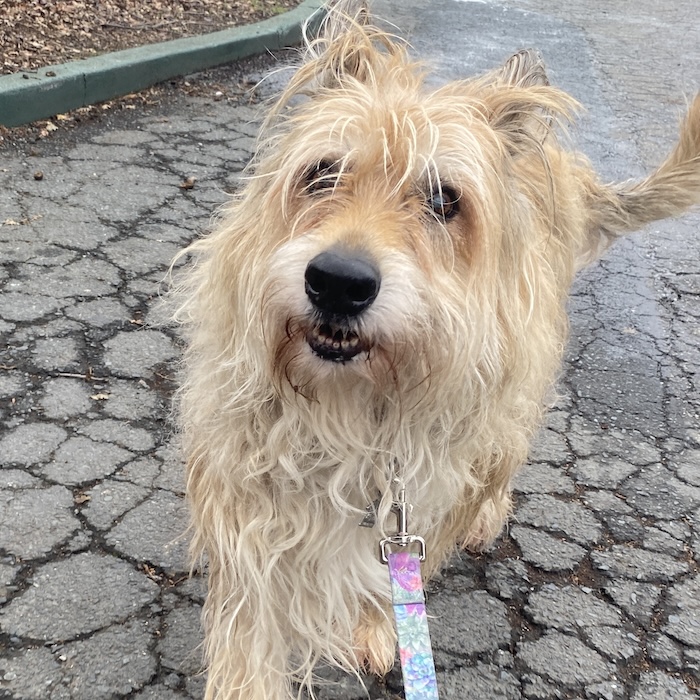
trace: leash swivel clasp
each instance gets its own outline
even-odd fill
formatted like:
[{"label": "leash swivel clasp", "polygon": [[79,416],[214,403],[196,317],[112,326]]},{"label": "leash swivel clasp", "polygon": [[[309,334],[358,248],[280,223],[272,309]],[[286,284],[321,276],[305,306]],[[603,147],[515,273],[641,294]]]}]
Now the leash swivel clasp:
[{"label": "leash swivel clasp", "polygon": [[405,488],[402,487],[399,492],[398,500],[394,501],[391,508],[391,512],[395,514],[397,518],[397,533],[393,536],[382,539],[379,544],[380,550],[380,558],[382,563],[387,564],[391,546],[406,547],[414,544],[418,544],[420,562],[425,561],[426,555],[426,544],[424,539],[420,536],[409,534],[408,527],[408,513],[411,505],[406,502],[405,493]]}]

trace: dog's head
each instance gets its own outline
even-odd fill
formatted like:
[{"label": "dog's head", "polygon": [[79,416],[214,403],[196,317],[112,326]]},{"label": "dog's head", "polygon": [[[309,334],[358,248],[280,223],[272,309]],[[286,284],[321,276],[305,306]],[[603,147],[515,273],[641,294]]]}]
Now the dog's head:
[{"label": "dog's head", "polygon": [[565,114],[573,101],[548,85],[541,62],[533,52],[520,52],[499,70],[479,79],[426,88],[424,67],[410,60],[406,44],[368,24],[363,12],[351,18],[332,13],[323,34],[309,45],[306,57],[264,127],[249,182],[238,199],[223,235],[228,241],[220,275],[228,275],[239,316],[237,332],[252,335],[254,326],[264,329],[260,344],[279,382],[308,397],[323,383],[341,389],[358,382],[397,386],[403,393],[433,383],[438,376],[454,383],[468,366],[473,381],[492,384],[508,370],[526,337],[539,286],[554,283],[538,277],[547,244],[557,251],[557,240],[546,241],[553,231],[552,177],[543,144],[552,137],[551,121]]}]

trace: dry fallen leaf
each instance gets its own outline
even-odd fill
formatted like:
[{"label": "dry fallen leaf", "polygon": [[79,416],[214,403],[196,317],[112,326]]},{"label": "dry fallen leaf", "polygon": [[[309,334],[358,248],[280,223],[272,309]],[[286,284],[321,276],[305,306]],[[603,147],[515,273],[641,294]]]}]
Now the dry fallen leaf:
[{"label": "dry fallen leaf", "polygon": [[154,582],[158,583],[162,580],[163,576],[159,574],[155,568],[144,562],[143,566],[143,570],[147,577],[154,581]]},{"label": "dry fallen leaf", "polygon": [[196,181],[196,177],[191,176],[188,177],[179,185],[180,189],[187,190],[193,189]]}]

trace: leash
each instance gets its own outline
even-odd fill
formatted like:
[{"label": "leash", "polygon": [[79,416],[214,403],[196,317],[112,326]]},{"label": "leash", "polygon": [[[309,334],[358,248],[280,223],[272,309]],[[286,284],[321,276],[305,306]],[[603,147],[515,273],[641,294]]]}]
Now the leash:
[{"label": "leash", "polygon": [[[382,563],[388,564],[392,591],[392,601],[397,632],[400,658],[406,700],[439,700],[435,670],[425,606],[425,599],[420,564],[426,558],[426,544],[422,537],[408,533],[408,512],[410,507],[405,498],[405,488],[400,488],[398,500],[393,503],[392,510],[397,516],[398,530],[396,535],[380,540],[380,556]],[[409,551],[406,547],[417,543],[419,552]],[[401,551],[391,552],[391,545],[399,547]]]}]

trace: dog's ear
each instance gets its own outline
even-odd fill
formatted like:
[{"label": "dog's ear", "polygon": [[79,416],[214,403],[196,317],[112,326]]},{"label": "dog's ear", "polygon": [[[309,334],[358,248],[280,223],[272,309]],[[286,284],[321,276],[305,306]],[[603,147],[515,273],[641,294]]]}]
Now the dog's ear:
[{"label": "dog's ear", "polygon": [[497,73],[498,79],[506,85],[517,87],[546,86],[550,84],[542,57],[538,51],[531,49],[524,49],[510,57]]},{"label": "dog's ear", "polygon": [[303,64],[295,78],[306,81],[308,91],[316,87],[331,88],[340,87],[349,79],[364,83],[373,80],[379,64],[389,56],[396,55],[404,51],[403,43],[372,24],[368,3],[364,0],[339,0],[328,7],[326,16],[322,23],[317,36],[313,39],[306,37],[306,51]]},{"label": "dog's ear", "polygon": [[502,68],[494,72],[488,77],[484,100],[487,111],[487,117],[492,127],[508,139],[509,149],[512,153],[527,151],[529,147],[541,145],[552,131],[557,122],[568,121],[577,104],[575,100],[559,90],[550,86],[542,58],[535,50],[522,50],[511,57]]},{"label": "dog's ear", "polygon": [[377,84],[381,77],[391,73],[393,68],[407,62],[405,42],[372,24],[367,2],[363,0],[340,0],[326,7],[327,13],[315,37],[310,34],[310,25],[306,26],[304,32],[305,50],[302,61],[277,102],[270,111],[263,128],[270,127],[289,105],[294,104],[297,98],[314,97],[329,90],[341,89],[354,83]]},{"label": "dog's ear", "polygon": [[338,0],[327,7],[327,14],[321,25],[319,36],[325,43],[330,44],[349,31],[357,27],[364,27],[370,24],[370,15],[368,2],[364,0]]}]

